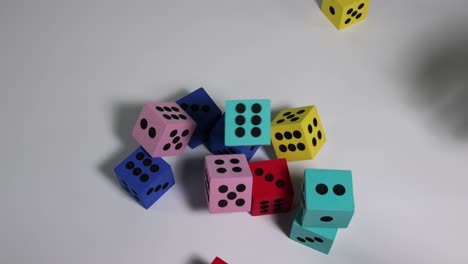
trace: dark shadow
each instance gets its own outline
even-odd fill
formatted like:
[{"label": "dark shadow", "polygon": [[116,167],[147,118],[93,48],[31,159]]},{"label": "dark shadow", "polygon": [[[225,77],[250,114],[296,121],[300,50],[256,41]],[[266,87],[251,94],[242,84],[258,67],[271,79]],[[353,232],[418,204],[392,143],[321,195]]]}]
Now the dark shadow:
[{"label": "dark shadow", "polygon": [[141,109],[143,102],[139,103],[117,103],[112,106],[112,114],[113,112],[112,125],[113,129],[112,133],[120,140],[121,144],[117,151],[113,153],[104,161],[99,165],[99,169],[106,177],[113,184],[128,196],[128,195],[120,186],[114,172],[114,168],[131,153],[137,149],[139,145],[132,137],[132,131]]},{"label": "dark shadow", "polygon": [[138,117],[142,109],[144,102],[133,103],[116,103],[113,107],[113,118],[112,122],[113,126],[113,133],[121,142],[125,146],[131,145],[138,146],[135,140],[132,136],[132,130],[136,123]]},{"label": "dark shadow", "polygon": [[209,264],[210,262],[203,260],[200,256],[196,255],[192,255],[194,256],[191,256],[189,260],[188,259],[187,264]]},{"label": "dark shadow", "polygon": [[179,176],[176,180],[181,187],[186,199],[188,204],[192,210],[207,210],[208,207],[205,195],[204,178],[204,156],[202,155],[198,157],[191,157],[183,159],[179,163],[181,168],[181,172]]},{"label": "dark shadow", "polygon": [[[113,169],[123,160],[135,150],[139,147],[138,143],[132,138],[132,130],[141,111],[144,103],[151,101],[147,101],[135,102],[115,102],[112,106],[112,131],[108,134],[113,134],[120,142],[120,148],[117,147],[118,150],[113,153],[98,165],[98,170],[117,188],[121,190],[127,197],[128,195],[120,186]],[[164,98],[151,100],[152,101],[159,101],[163,102],[168,101],[174,101],[190,92],[188,89],[180,89],[179,91],[168,97]]]},{"label": "dark shadow", "polygon": [[[430,120],[431,130],[436,131],[445,132],[457,139],[468,139],[468,30],[453,25],[444,29],[430,31],[438,33],[424,39],[425,46],[429,43],[431,43],[430,47],[422,50],[420,46],[416,47],[417,60],[416,71],[413,75],[415,87],[410,95],[412,99],[412,104],[421,106],[424,112],[429,112],[431,116]],[[459,22],[458,25],[466,25],[466,21],[463,23]]]},{"label": "dark shadow", "polygon": [[322,1],[324,0],[315,0],[315,1],[319,8],[321,8],[322,4]]},{"label": "dark shadow", "polygon": [[286,213],[275,214],[274,216],[274,220],[279,229],[287,236],[289,237],[290,232],[297,210],[297,206],[294,206],[291,211],[290,211]]},{"label": "dark shadow", "polygon": [[274,149],[272,145],[271,144],[269,145],[261,146],[261,149],[262,147],[268,159],[277,159],[277,157]]}]

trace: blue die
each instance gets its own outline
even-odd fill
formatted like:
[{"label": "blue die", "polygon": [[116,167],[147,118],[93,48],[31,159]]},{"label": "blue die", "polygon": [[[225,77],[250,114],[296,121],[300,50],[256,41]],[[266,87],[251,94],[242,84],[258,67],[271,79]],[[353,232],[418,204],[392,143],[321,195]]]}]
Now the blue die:
[{"label": "blue die", "polygon": [[209,134],[212,128],[219,119],[221,118],[222,114],[221,110],[207,93],[203,87],[200,88],[185,96],[176,101],[177,104],[181,106],[181,108],[185,110],[190,117],[196,121],[197,126],[189,142],[189,146],[193,149],[206,142],[208,139]]},{"label": "blue die", "polygon": [[223,115],[220,120],[216,123],[212,130],[210,134],[209,139],[207,146],[211,153],[216,155],[231,154],[244,154],[249,161],[259,148],[259,146],[232,146],[228,147],[224,144],[225,140],[225,118]]},{"label": "blue die", "polygon": [[225,114],[226,118],[225,125],[225,146],[244,146],[267,145],[271,143],[270,133],[271,121],[271,103],[269,99],[253,99],[249,100],[228,100],[226,103],[226,110]]},{"label": "blue die", "polygon": [[301,203],[304,208],[301,225],[309,227],[322,227],[345,228],[349,225],[355,211],[352,178],[352,172],[348,170],[316,169],[305,169],[301,198]]},{"label": "blue die", "polygon": [[303,213],[300,207],[293,222],[290,233],[289,238],[306,246],[314,249],[325,254],[328,254],[335,240],[338,229],[336,228],[327,228],[307,227],[303,227],[300,223],[300,219]]},{"label": "blue die", "polygon": [[161,158],[153,158],[141,147],[139,147],[130,155],[117,166],[114,170],[121,186],[124,189],[141,204],[144,208],[148,209],[165,193],[175,184],[173,173],[170,165]]}]

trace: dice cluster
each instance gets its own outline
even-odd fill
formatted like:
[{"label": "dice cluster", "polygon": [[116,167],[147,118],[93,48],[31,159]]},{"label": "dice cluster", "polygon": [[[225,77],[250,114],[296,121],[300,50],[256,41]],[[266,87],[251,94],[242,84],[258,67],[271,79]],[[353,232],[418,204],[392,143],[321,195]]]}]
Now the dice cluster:
[{"label": "dice cluster", "polygon": [[304,179],[301,191],[301,205],[293,222],[290,234],[290,238],[296,241],[326,254],[328,254],[334,241],[339,228],[347,228],[354,213],[354,201],[352,183],[352,172],[348,170],[310,169],[305,169]]},{"label": "dice cluster", "polygon": [[[193,149],[205,144],[211,154],[204,158],[204,184],[209,213],[222,213],[249,212],[254,216],[282,213],[291,211],[293,206],[294,191],[288,166],[288,161],[311,160],[316,156],[326,141],[326,135],[316,107],[313,105],[284,109],[271,121],[271,104],[269,99],[227,100],[224,113],[202,87],[176,101],[148,103],[144,105],[134,127],[132,135],[140,146],[114,169],[122,188],[145,208],[149,208],[175,184],[172,167],[162,159],[167,156],[181,155],[188,146]],[[347,227],[354,212],[354,204],[351,177],[351,171],[316,169],[306,169],[301,194],[301,204],[291,228],[290,238],[312,248],[328,254],[336,235],[337,229]],[[260,161],[250,161],[260,146],[272,145],[277,157],[273,159]]]}]

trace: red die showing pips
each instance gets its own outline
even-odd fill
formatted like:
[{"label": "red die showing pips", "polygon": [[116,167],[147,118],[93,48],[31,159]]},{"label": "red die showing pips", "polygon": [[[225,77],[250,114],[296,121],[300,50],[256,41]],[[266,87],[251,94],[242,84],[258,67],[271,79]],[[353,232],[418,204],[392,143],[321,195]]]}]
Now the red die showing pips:
[{"label": "red die showing pips", "polygon": [[252,201],[251,214],[254,216],[288,212],[291,210],[294,194],[293,188],[286,159],[283,158],[279,159],[254,162],[249,163],[253,179]]},{"label": "red die showing pips", "polygon": [[216,257],[211,264],[229,264],[218,257]]}]

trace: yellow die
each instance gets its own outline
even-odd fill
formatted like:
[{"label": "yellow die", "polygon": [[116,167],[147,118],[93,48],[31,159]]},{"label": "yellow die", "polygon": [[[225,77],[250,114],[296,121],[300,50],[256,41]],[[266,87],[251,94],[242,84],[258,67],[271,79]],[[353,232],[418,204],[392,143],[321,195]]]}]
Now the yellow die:
[{"label": "yellow die", "polygon": [[276,154],[277,158],[284,158],[289,161],[306,160],[313,159],[326,141],[326,137],[316,107],[312,105],[302,107],[286,109],[282,111],[273,119],[271,127],[271,134],[272,144]]},{"label": "yellow die", "polygon": [[367,16],[370,0],[323,0],[321,10],[330,21],[334,24],[336,28],[340,30],[365,19]]}]

